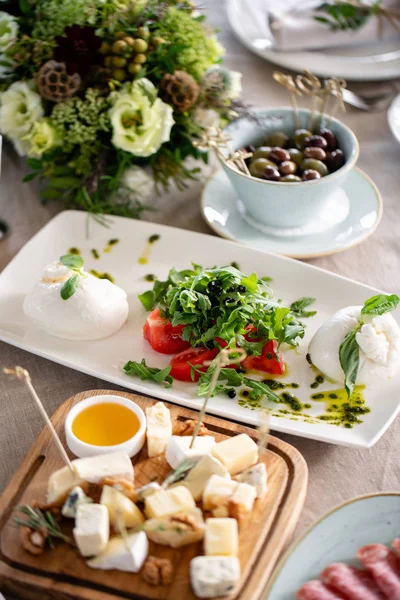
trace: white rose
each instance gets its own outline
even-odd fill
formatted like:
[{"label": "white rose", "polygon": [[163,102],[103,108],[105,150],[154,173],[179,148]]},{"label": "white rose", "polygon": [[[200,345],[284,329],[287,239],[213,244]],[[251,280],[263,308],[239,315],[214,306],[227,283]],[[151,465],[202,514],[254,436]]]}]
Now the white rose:
[{"label": "white rose", "polygon": [[12,84],[0,97],[1,104],[0,109],[0,132],[10,138],[13,142],[17,151],[21,155],[25,155],[29,149],[30,143],[25,138],[30,132],[34,123],[42,117],[44,113],[40,95],[33,91],[33,82],[27,82],[19,81]]},{"label": "white rose", "polygon": [[193,112],[193,118],[196,123],[202,128],[207,129],[213,127],[218,127],[220,120],[220,115],[216,110],[212,109],[208,109],[200,107],[197,107]]},{"label": "white rose", "polygon": [[14,42],[17,36],[19,27],[15,17],[3,11],[0,11],[0,53],[3,54]]},{"label": "white rose", "polygon": [[174,122],[172,108],[157,97],[157,89],[148,79],[143,78],[130,84],[123,86],[120,91],[116,92],[112,95],[113,106],[109,113],[113,130],[112,142],[115,146],[140,157],[147,157],[157,152],[161,145],[170,139],[170,132]]},{"label": "white rose", "polygon": [[59,143],[57,132],[53,125],[49,121],[49,119],[44,118],[35,122],[29,134],[22,139],[29,142],[28,156],[32,157],[39,158],[48,150]]}]

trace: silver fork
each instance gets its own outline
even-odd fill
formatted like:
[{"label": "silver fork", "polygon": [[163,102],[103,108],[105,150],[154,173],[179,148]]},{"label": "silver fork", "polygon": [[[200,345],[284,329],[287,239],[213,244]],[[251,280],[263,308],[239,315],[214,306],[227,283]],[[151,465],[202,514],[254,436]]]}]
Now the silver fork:
[{"label": "silver fork", "polygon": [[348,89],[343,89],[343,98],[346,103],[361,110],[369,112],[377,112],[386,110],[398,92],[396,90],[393,85],[391,90],[383,92],[375,96],[369,96],[362,94],[353,92]]}]

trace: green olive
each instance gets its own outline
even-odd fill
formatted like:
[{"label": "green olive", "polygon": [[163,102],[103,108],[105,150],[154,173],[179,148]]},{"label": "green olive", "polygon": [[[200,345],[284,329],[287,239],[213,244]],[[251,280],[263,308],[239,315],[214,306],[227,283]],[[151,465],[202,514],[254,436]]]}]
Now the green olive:
[{"label": "green olive", "polygon": [[295,163],[299,168],[303,159],[303,155],[301,151],[295,148],[291,148],[287,150],[290,156],[290,160]]},{"label": "green olive", "polygon": [[121,54],[128,48],[128,44],[123,40],[121,39],[117,41],[112,45],[112,51],[116,53],[117,54]]},{"label": "green olive", "polygon": [[143,53],[147,51],[148,47],[148,45],[146,41],[142,39],[139,38],[135,40],[134,44],[134,48],[135,52],[139,53]]},{"label": "green olive", "polygon": [[121,57],[114,57],[113,56],[112,61],[113,66],[118,67],[123,67],[126,65],[127,61],[125,58]]},{"label": "green olive", "polygon": [[265,158],[257,158],[254,160],[252,160],[249,166],[249,170],[252,176],[255,177],[261,177],[264,171],[265,167],[270,166],[277,168],[277,165],[271,161]]},{"label": "green olive", "polygon": [[113,78],[121,82],[125,80],[127,75],[125,70],[121,68],[115,68],[117,69],[113,69],[112,74]]},{"label": "green olive", "polygon": [[128,67],[128,70],[130,74],[135,75],[139,73],[141,69],[142,68],[140,64],[132,63],[130,63]]},{"label": "green olive", "polygon": [[133,63],[141,64],[145,63],[147,59],[146,55],[140,53],[135,55],[133,61],[135,62]]},{"label": "green olive", "polygon": [[289,136],[285,133],[281,131],[277,131],[271,133],[266,136],[265,141],[266,145],[273,147],[275,147],[286,148],[288,144],[289,140]]},{"label": "green olive", "polygon": [[307,138],[312,136],[312,134],[309,130],[305,129],[299,129],[295,131],[294,139],[295,143],[295,144],[298,149],[303,149],[305,145],[305,142]]},{"label": "green olive", "polygon": [[308,158],[307,158],[302,161],[301,166],[302,171],[311,170],[309,169],[317,171],[322,177],[323,177],[329,174],[329,171],[327,167],[322,161],[316,159]]},{"label": "green olive", "polygon": [[148,28],[143,26],[141,27],[139,27],[136,32],[138,37],[144,40],[148,40],[150,33]]},{"label": "green olive", "polygon": [[288,174],[283,177],[281,177],[280,181],[283,182],[300,182],[302,181],[300,177],[296,175],[292,174]]},{"label": "green olive", "polygon": [[258,158],[264,158],[268,159],[272,148],[268,146],[261,146],[255,150],[252,157],[251,156],[252,160],[254,160]]}]

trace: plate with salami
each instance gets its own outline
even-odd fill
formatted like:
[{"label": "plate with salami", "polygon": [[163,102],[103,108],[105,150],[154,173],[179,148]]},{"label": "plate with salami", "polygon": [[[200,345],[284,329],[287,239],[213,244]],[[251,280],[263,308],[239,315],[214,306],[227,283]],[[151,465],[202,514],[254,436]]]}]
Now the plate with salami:
[{"label": "plate with salami", "polygon": [[267,588],[265,600],[291,600],[295,598],[302,600],[340,600],[344,598],[351,600],[380,600],[400,598],[400,540],[398,539],[400,518],[400,492],[388,492],[359,497],[348,501],[332,510],[314,525],[287,551],[276,568]]}]

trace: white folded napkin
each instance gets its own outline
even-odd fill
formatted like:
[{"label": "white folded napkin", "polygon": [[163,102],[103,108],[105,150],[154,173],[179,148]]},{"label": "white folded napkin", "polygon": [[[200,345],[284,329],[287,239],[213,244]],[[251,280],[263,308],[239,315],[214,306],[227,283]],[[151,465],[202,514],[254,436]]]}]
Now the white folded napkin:
[{"label": "white folded napkin", "polygon": [[[263,5],[267,22],[266,29],[266,36],[272,40],[272,47],[277,50],[290,51],[345,46],[367,45],[376,44],[383,40],[394,39],[400,39],[400,35],[387,18],[381,18],[373,14],[362,27],[356,30],[336,31],[331,30],[328,25],[316,21],[314,17],[318,15],[329,17],[324,13],[318,12],[317,8],[322,4],[322,0],[256,0],[258,19],[260,15],[261,1]],[[384,0],[384,7],[400,10],[400,0]],[[255,0],[250,0],[251,5]]]}]

